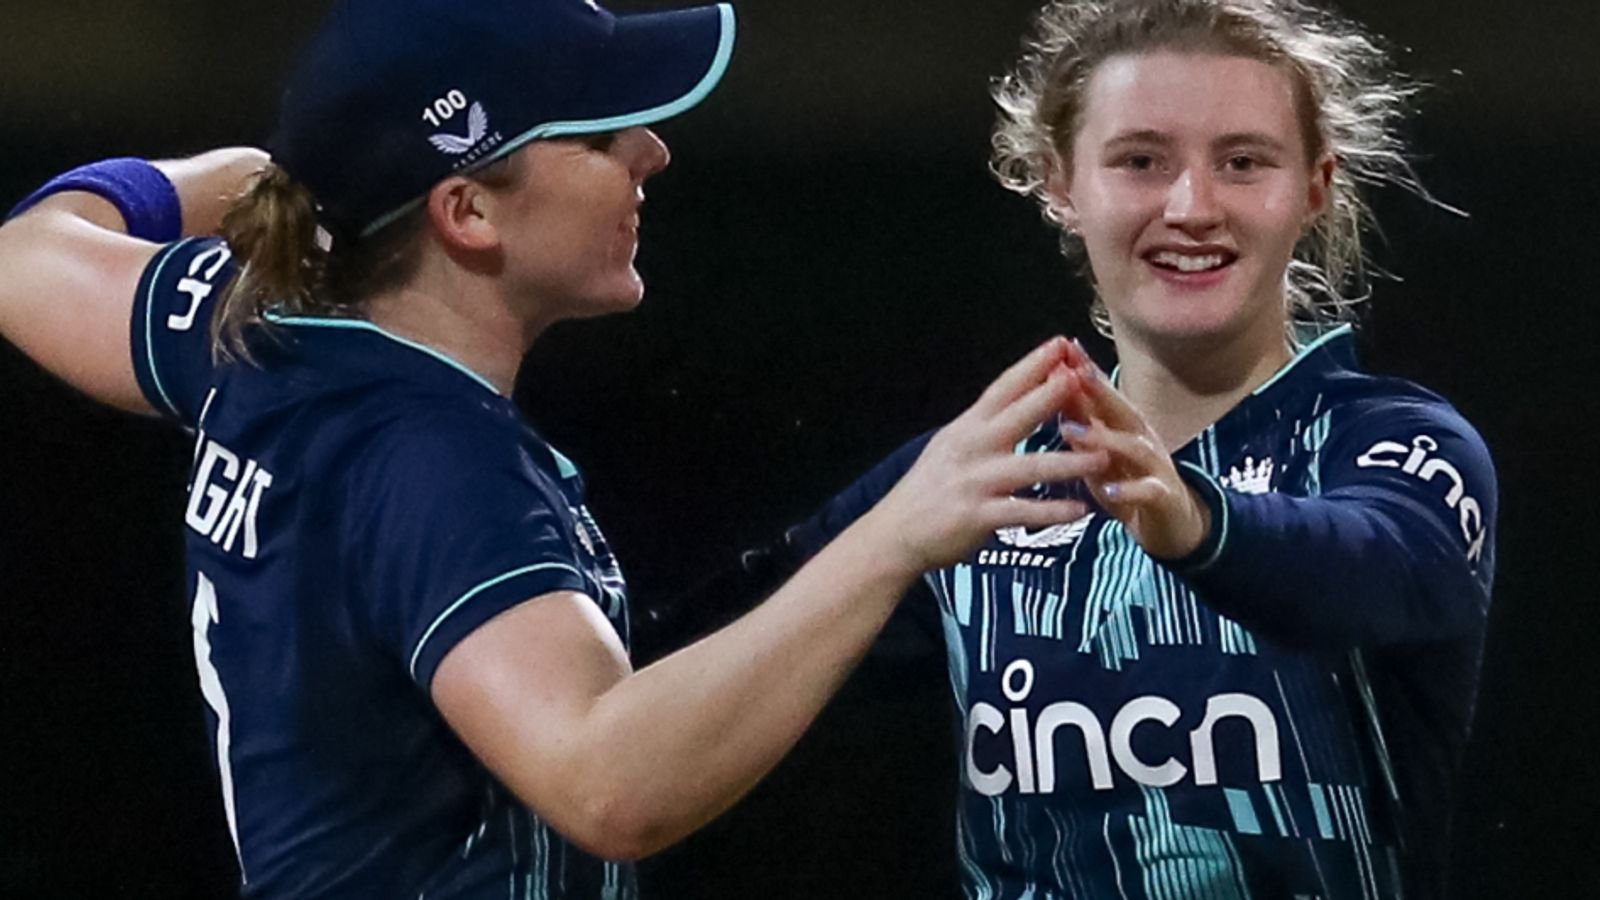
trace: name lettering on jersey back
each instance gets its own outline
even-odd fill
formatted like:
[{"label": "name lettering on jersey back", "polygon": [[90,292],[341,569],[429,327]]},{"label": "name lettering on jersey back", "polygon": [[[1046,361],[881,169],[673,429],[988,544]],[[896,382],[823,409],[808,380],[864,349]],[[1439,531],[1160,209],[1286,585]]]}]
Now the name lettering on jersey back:
[{"label": "name lettering on jersey back", "polygon": [[257,518],[263,493],[272,485],[273,476],[255,460],[241,457],[201,432],[196,451],[196,461],[185,518],[187,526],[207,538],[226,552],[231,552],[242,536],[242,556],[247,559],[256,559],[259,547]]},{"label": "name lettering on jersey back", "polygon": [[[1015,787],[1020,794],[1054,794],[1060,779],[1056,761],[1058,732],[1068,728],[1082,744],[1093,790],[1111,790],[1114,786],[1113,762],[1124,775],[1143,786],[1166,787],[1179,783],[1191,774],[1191,767],[1175,757],[1154,761],[1140,758],[1131,744],[1135,728],[1159,726],[1170,728],[1182,717],[1182,709],[1169,698],[1148,694],[1128,701],[1114,714],[1108,731],[1100,718],[1089,706],[1073,701],[1057,701],[1042,708],[1031,723],[1028,710],[1020,705],[1005,712],[986,702],[972,703],[965,725],[965,771],[967,780],[980,795],[997,796]],[[1189,735],[1189,757],[1196,786],[1211,786],[1219,783],[1214,733],[1219,724],[1233,718],[1249,724],[1254,739],[1256,774],[1262,783],[1282,780],[1282,770],[1278,723],[1270,707],[1261,699],[1246,693],[1226,693],[1208,697],[1202,722]],[[1027,659],[1017,659],[1007,666],[1001,677],[1002,692],[1012,703],[1021,704],[1030,696],[1034,685],[1034,667]],[[975,758],[978,740],[1003,741],[1007,737],[1010,766],[1003,761],[985,772]]]},{"label": "name lettering on jersey back", "polygon": [[215,280],[231,256],[231,251],[224,243],[218,245],[196,256],[191,260],[187,270],[187,276],[180,280],[176,289],[190,299],[185,313],[168,315],[166,323],[169,330],[186,331],[193,327],[200,304],[215,290]]},{"label": "name lettering on jersey back", "polygon": [[1399,442],[1384,440],[1376,443],[1356,459],[1356,466],[1363,468],[1392,468],[1425,482],[1430,482],[1442,475],[1449,487],[1444,497],[1444,504],[1457,514],[1459,528],[1467,545],[1467,560],[1475,564],[1480,558],[1486,542],[1487,530],[1479,501],[1466,494],[1466,486],[1461,472],[1450,462],[1431,455],[1440,449],[1439,443],[1429,435],[1423,434],[1413,438],[1409,447]]}]

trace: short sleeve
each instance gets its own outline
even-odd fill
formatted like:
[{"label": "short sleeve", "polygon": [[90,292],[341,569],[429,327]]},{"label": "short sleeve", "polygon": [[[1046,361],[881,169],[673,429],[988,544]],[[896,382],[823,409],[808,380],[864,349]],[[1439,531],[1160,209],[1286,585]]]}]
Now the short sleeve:
[{"label": "short sleeve", "polygon": [[210,319],[219,296],[235,274],[231,251],[221,239],[188,239],[162,248],[150,261],[140,279],[133,308],[130,336],[135,373],[143,395],[155,410],[193,428],[201,412],[200,407],[211,384],[213,365]]},{"label": "short sleeve", "polygon": [[444,414],[407,414],[403,424],[387,427],[354,466],[344,528],[350,542],[350,558],[357,561],[356,614],[426,690],[439,663],[457,642],[499,613],[532,598],[562,589],[592,594],[580,559],[573,515],[554,478],[538,466],[513,424],[467,411]]}]

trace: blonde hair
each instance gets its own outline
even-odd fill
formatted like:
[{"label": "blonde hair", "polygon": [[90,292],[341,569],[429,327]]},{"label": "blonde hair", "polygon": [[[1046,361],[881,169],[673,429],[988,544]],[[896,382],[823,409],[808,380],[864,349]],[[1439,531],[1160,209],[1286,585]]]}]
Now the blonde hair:
[{"label": "blonde hair", "polygon": [[[1297,244],[1285,277],[1286,322],[1292,341],[1354,319],[1354,306],[1369,295],[1362,236],[1377,225],[1362,190],[1366,185],[1395,184],[1439,206],[1417,179],[1398,129],[1420,85],[1393,70],[1383,45],[1352,21],[1298,0],[1052,0],[1038,13],[1017,64],[993,86],[992,95],[1000,110],[992,141],[991,170],[1005,188],[1038,200],[1047,219],[1060,226],[1047,185],[1057,166],[1070,166],[1072,142],[1080,126],[1089,82],[1099,65],[1110,57],[1164,50],[1246,57],[1280,67],[1290,75],[1308,161],[1330,153],[1335,162],[1328,207]],[[1062,227],[1062,252],[1074,261],[1086,261],[1082,241]],[[1110,336],[1110,321],[1098,293],[1091,313],[1098,330]]]},{"label": "blonde hair", "polygon": [[[248,192],[227,211],[221,231],[239,265],[238,273],[219,300],[211,322],[213,355],[220,361],[252,358],[249,348],[249,332],[271,326],[267,313],[360,319],[367,297],[404,284],[414,276],[420,261],[419,246],[427,226],[426,204],[420,205],[368,235],[331,232],[319,222],[316,202],[311,193],[281,168],[268,165]],[[512,156],[495,162],[466,176],[492,188],[506,188],[517,178]]]}]

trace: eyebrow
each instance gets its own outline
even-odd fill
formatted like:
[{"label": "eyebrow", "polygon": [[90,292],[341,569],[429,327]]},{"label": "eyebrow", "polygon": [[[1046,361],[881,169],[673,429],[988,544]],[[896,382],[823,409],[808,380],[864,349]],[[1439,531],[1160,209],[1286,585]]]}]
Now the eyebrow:
[{"label": "eyebrow", "polygon": [[1151,144],[1163,146],[1171,145],[1174,141],[1170,135],[1153,129],[1136,129],[1119,133],[1106,141],[1104,147],[1109,149],[1128,144],[1145,145]]},{"label": "eyebrow", "polygon": [[1228,147],[1251,146],[1282,152],[1287,149],[1286,145],[1277,139],[1264,133],[1256,132],[1238,132],[1221,135],[1214,143],[1215,146]]},{"label": "eyebrow", "polygon": [[[1216,138],[1211,144],[1215,147],[1260,147],[1281,152],[1287,147],[1279,140],[1265,133],[1248,131],[1227,133]],[[1153,129],[1134,129],[1117,134],[1105,142],[1104,148],[1112,149],[1126,145],[1151,145],[1167,147],[1176,142],[1170,134]]]}]

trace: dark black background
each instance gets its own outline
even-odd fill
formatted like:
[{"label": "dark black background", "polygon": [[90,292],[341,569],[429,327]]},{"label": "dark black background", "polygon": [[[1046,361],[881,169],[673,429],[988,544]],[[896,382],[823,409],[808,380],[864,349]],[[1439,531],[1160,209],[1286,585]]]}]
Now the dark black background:
[{"label": "dark black background", "polygon": [[[987,82],[1009,59],[1032,4],[1019,0],[740,0],[740,43],[729,78],[706,105],[661,129],[677,159],[651,186],[640,263],[651,293],[633,316],[560,327],[534,348],[518,397],[538,426],[587,469],[596,511],[624,562],[640,607],[658,604],[795,518],[903,439],[957,412],[1008,361],[1054,331],[1086,334],[1083,298],[1030,205],[986,180]],[[1600,894],[1593,823],[1599,620],[1593,579],[1590,355],[1600,200],[1600,21],[1593,4],[1350,0],[1342,6],[1403,47],[1402,64],[1436,85],[1413,129],[1425,181],[1471,217],[1458,219],[1394,192],[1377,197],[1388,235],[1375,254],[1404,280],[1381,283],[1362,338],[1370,367],[1415,378],[1447,395],[1486,435],[1503,482],[1499,570],[1478,721],[1461,788],[1452,884],[1461,899]],[[0,896],[227,897],[232,891],[232,853],[220,812],[191,658],[180,558],[185,439],[170,428],[96,407],[0,344]],[[173,0],[6,0],[0,23],[0,204],[67,166],[116,154],[171,156],[267,137],[278,77],[322,3],[231,4]],[[943,670],[868,665],[787,762],[727,817],[645,867],[656,897],[947,897],[955,891],[948,804],[955,788]]]}]

